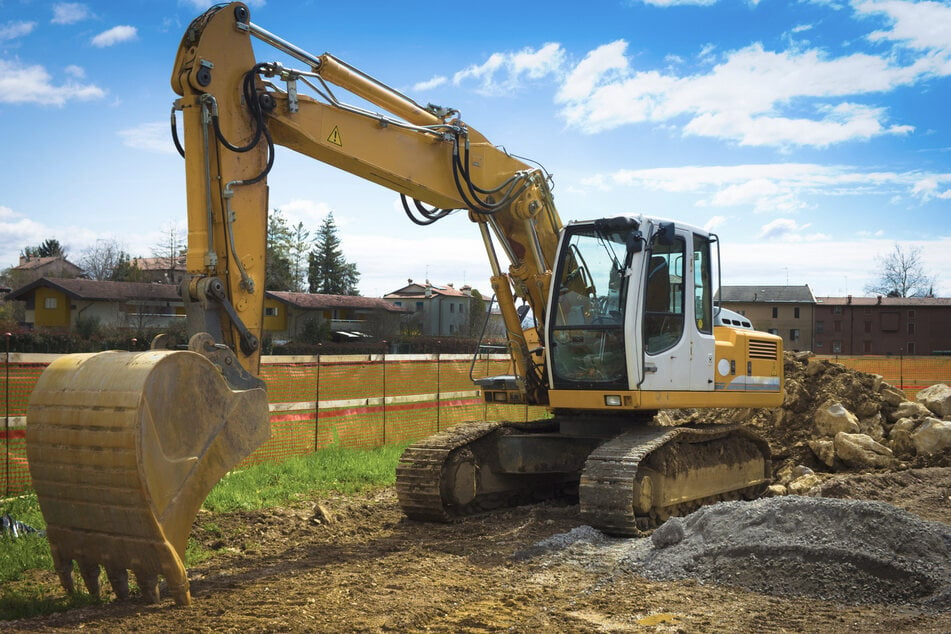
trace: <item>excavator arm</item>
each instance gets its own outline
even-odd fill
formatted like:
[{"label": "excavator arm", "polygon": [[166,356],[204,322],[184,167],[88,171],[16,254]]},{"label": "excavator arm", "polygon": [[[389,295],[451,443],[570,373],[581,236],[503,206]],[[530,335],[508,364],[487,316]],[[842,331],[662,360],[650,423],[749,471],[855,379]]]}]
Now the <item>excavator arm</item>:
[{"label": "excavator arm", "polygon": [[[266,176],[273,160],[274,145],[280,145],[400,193],[407,212],[419,224],[430,224],[461,208],[480,228],[493,272],[492,283],[506,327],[522,402],[545,404],[544,373],[532,359],[516,309],[517,298],[529,303],[537,317],[543,320],[561,222],[551,196],[547,175],[489,143],[483,135],[460,120],[455,110],[419,104],[329,54],[312,55],[250,22],[246,6],[237,3],[211,10],[194,22],[181,42],[172,77],[172,87],[181,97],[175,105],[184,115],[189,225],[188,269],[192,277],[189,296],[201,302],[206,295],[198,291],[203,275],[217,278],[226,286],[233,311],[217,309],[224,341],[239,354],[241,365],[253,375],[257,370],[257,351],[245,350],[247,335],[260,336],[266,209]],[[275,62],[256,63],[251,43],[256,39],[308,66],[300,71]],[[339,89],[382,109],[382,113],[347,104],[336,97]],[[209,330],[200,326],[216,320],[196,317],[194,331]]]},{"label": "excavator arm", "polygon": [[[493,272],[492,283],[505,323],[515,371],[504,386],[517,402],[546,403],[544,363],[537,363],[522,330],[515,300],[522,299],[543,319],[561,222],[554,207],[546,174],[499,149],[459,119],[455,110],[424,107],[329,55],[314,56],[251,23],[244,3],[214,6],[190,25],[181,41],[170,81],[178,97],[172,109],[173,137],[185,160],[188,227],[187,275],[181,287],[190,339],[184,343],[160,335],[147,353],[109,352],[61,357],[43,373],[31,397],[28,412],[27,451],[33,482],[46,522],[54,562],[64,588],[72,592],[74,560],[90,592],[98,594],[101,565],[120,598],[129,594],[127,570],[133,570],[145,598],[158,600],[158,578],[163,575],[177,604],[189,604],[190,594],[183,562],[188,533],[197,511],[215,482],[269,437],[268,403],[259,371],[265,285],[268,194],[267,177],[274,160],[274,145],[281,145],[401,193],[407,213],[417,224],[431,224],[457,209],[465,209],[481,231]],[[258,63],[251,41],[263,41],[307,65],[304,70],[291,70],[276,62]],[[383,110],[384,115],[339,101],[333,93],[338,87]],[[181,141],[176,127],[179,116],[184,123]]]}]

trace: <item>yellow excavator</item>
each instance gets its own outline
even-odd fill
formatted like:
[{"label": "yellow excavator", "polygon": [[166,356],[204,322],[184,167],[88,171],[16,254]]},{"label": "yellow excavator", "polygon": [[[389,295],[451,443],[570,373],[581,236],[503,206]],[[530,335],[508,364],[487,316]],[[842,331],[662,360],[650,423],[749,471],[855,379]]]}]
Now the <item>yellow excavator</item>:
[{"label": "yellow excavator", "polygon": [[[72,592],[74,561],[90,593],[98,594],[101,566],[119,598],[129,596],[129,569],[147,600],[158,601],[160,576],[178,605],[191,602],[183,560],[188,534],[199,507],[218,480],[269,437],[268,401],[259,372],[263,310],[269,173],[279,144],[400,193],[407,216],[424,226],[462,209],[480,230],[493,274],[491,281],[505,326],[511,360],[510,373],[476,379],[487,403],[546,405],[551,415],[532,423],[478,422],[461,424],[409,446],[398,463],[396,488],[402,510],[412,520],[441,521],[563,494],[578,496],[583,521],[613,535],[634,535],[707,502],[760,495],[771,475],[767,442],[741,425],[663,426],[652,422],[659,408],[770,407],[781,404],[783,391],[782,339],[766,333],[716,325],[714,273],[719,261],[716,236],[685,224],[639,216],[610,217],[562,224],[554,204],[547,172],[491,144],[452,108],[421,105],[329,54],[313,55],[252,23],[247,5],[234,3],[213,7],[191,23],[181,41],[170,81],[178,97],[171,115],[173,139],[185,159],[188,227],[187,276],[181,287],[190,339],[186,344],[159,335],[149,351],[66,355],[48,366],[36,386],[28,407],[27,454],[56,569],[65,588]],[[304,69],[256,60],[252,41],[272,47]],[[364,106],[341,102],[336,91],[347,91]]]}]

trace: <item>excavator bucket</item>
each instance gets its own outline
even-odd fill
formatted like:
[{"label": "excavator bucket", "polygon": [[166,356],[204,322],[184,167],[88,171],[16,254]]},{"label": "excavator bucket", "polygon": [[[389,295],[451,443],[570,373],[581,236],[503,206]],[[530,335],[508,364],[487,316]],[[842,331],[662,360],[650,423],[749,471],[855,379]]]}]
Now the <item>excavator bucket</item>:
[{"label": "excavator bucket", "polygon": [[159,599],[159,575],[163,576],[177,605],[190,604],[189,586],[183,562],[187,540],[193,520],[210,490],[229,470],[269,437],[268,405],[264,389],[231,390],[217,367],[201,354],[188,351],[152,350],[144,353],[112,352],[67,355],[53,362],[42,374],[30,398],[27,415],[27,452],[32,479],[45,520],[54,564],[64,589],[73,593],[73,560],[91,594],[98,595],[101,564],[119,599],[129,595],[128,569],[133,571],[144,598],[153,602]]}]

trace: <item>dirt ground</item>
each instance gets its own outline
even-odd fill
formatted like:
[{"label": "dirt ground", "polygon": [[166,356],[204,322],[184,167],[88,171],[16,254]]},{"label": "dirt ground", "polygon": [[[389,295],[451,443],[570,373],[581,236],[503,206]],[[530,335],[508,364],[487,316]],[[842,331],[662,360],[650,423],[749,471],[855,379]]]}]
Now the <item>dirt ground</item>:
[{"label": "dirt ground", "polygon": [[[55,615],[4,624],[19,631],[56,631],[82,629],[111,632],[216,631],[425,632],[626,632],[630,631],[721,632],[725,631],[826,632],[951,632],[951,613],[908,604],[852,605],[819,600],[756,593],[724,585],[704,585],[696,581],[651,582],[640,577],[556,557],[517,557],[540,541],[580,526],[577,506],[555,502],[492,513],[453,524],[422,524],[403,519],[392,489],[367,496],[326,498],[290,508],[248,513],[199,515],[193,536],[219,555],[190,570],[193,606],[179,609],[169,598],[154,606],[134,600],[81,608]],[[827,495],[885,501],[929,520],[951,524],[951,468],[941,467],[872,474],[836,475]]]},{"label": "dirt ground", "polygon": [[[820,483],[809,496],[888,503],[886,509],[863,502],[848,503],[849,519],[822,525],[817,514],[786,512],[790,501],[803,500],[802,508],[815,508],[815,498],[774,498],[746,504],[767,506],[767,519],[753,519],[754,528],[770,528],[768,514],[786,514],[773,533],[796,533],[810,545],[834,537],[833,550],[762,551],[766,541],[742,544],[740,555],[718,551],[705,561],[705,575],[670,581],[649,581],[622,556],[655,539],[610,540],[582,524],[577,506],[559,501],[499,511],[451,524],[424,524],[405,519],[392,489],[355,497],[328,496],[285,508],[234,514],[199,513],[191,536],[217,555],[189,569],[193,606],[177,608],[169,597],[153,606],[136,599],[75,609],[51,616],[0,623],[0,629],[49,632],[82,629],[115,632],[647,632],[951,632],[951,466],[951,452],[899,462],[890,470],[825,470],[809,449],[814,409],[834,397],[879,425],[877,380],[827,364],[816,368],[790,358],[787,364],[787,396],[781,411],[712,412],[718,418],[745,419],[767,437],[773,452],[775,473],[796,464],[816,468]],[[938,580],[925,596],[914,596],[899,586],[911,579]],[[749,521],[751,507],[739,506],[736,525]],[[31,582],[56,583],[53,573],[41,572]],[[741,539],[727,516],[727,538]],[[595,536],[582,544],[570,541],[577,534]],[[891,566],[905,557],[904,570]],[[847,503],[820,500],[838,508]]]}]

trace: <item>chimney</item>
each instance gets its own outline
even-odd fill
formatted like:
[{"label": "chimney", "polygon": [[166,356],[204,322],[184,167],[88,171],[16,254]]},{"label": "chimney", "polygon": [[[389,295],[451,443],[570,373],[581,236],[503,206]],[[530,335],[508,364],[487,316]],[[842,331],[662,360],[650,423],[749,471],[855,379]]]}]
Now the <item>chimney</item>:
[{"label": "chimney", "polygon": [[877,297],[877,305],[881,305],[882,301],[882,297],[883,296],[879,295]]},{"label": "chimney", "polygon": [[848,295],[847,298],[847,304],[851,304],[852,302],[852,295]]}]

